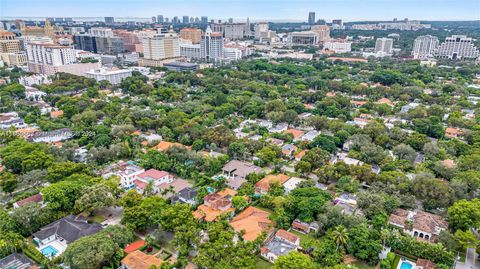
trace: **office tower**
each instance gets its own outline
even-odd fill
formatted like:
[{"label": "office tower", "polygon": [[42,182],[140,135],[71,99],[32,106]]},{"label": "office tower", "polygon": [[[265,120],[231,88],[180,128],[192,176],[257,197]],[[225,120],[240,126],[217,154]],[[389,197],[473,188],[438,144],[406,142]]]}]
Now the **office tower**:
[{"label": "office tower", "polygon": [[318,35],[318,42],[325,42],[330,40],[330,30],[328,26],[326,25],[316,25],[311,27],[311,31],[317,33]]},{"label": "office tower", "polygon": [[200,59],[202,58],[201,49],[201,45],[199,44],[195,44],[181,43],[180,46],[180,55],[188,59]]},{"label": "office tower", "polygon": [[94,28],[90,28],[88,32],[89,32],[89,34],[93,36],[104,37],[113,37],[114,35],[114,34],[111,28],[99,27],[92,27]]},{"label": "office tower", "polygon": [[113,30],[115,35],[116,36],[122,39],[123,41],[124,50],[130,52],[141,52],[141,43],[139,37],[139,32],[136,31],[134,32],[121,29],[115,29],[117,30]]},{"label": "office tower", "polygon": [[229,18],[228,21],[229,23],[233,23],[233,18]]},{"label": "office tower", "polygon": [[189,40],[194,44],[199,44],[201,40],[202,32],[200,29],[194,28],[184,28],[180,30],[180,36],[182,39]]},{"label": "office tower", "polygon": [[222,34],[217,32],[213,32],[211,28],[207,26],[205,33],[202,37],[201,44],[200,43],[201,49],[201,54],[202,58],[209,62],[213,62],[222,60],[224,56],[224,42]]},{"label": "office tower", "polygon": [[105,23],[108,24],[114,24],[114,17],[105,17],[104,20],[105,18]]},{"label": "office tower", "polygon": [[73,18],[64,18],[64,22],[73,22]]},{"label": "office tower", "polygon": [[156,17],[154,16],[152,16],[151,21],[152,23],[156,23]]},{"label": "office tower", "polygon": [[162,60],[172,58],[179,57],[180,55],[179,39],[176,33],[168,32],[170,33],[158,34],[142,38],[142,42],[144,54],[144,58],[150,60]]},{"label": "office tower", "polygon": [[157,22],[160,23],[164,23],[164,19],[163,15],[157,15]]},{"label": "office tower", "polygon": [[195,22],[195,18],[194,17],[190,17],[190,23],[194,23]]},{"label": "office tower", "polygon": [[308,24],[312,25],[315,24],[315,12],[309,12],[308,19]]},{"label": "office tower", "polygon": [[77,49],[97,53],[98,51],[97,49],[95,36],[92,36],[88,34],[77,34],[73,36],[74,45],[75,49]]},{"label": "office tower", "polygon": [[197,17],[196,16],[194,21],[197,25],[200,21],[201,20]]},{"label": "office tower", "polygon": [[269,26],[268,22],[259,22],[254,25],[254,34],[255,38],[260,39],[262,34],[262,33],[270,31],[269,30]]},{"label": "office tower", "polygon": [[169,18],[165,18],[164,22],[167,23],[171,22],[170,21],[170,19]]},{"label": "office tower", "polygon": [[175,24],[179,24],[179,21],[178,16],[174,16],[173,20],[172,18],[172,23]]},{"label": "office tower", "polygon": [[419,36],[415,39],[413,47],[412,54],[414,59],[426,59],[433,58],[437,50],[439,44],[439,40],[436,36],[426,35],[424,36]]},{"label": "office tower", "polygon": [[189,16],[183,16],[182,21],[183,24],[188,24],[189,22]]},{"label": "office tower", "polygon": [[377,38],[375,48],[375,53],[380,54],[392,54],[393,44],[393,39],[391,38]]},{"label": "office tower", "polygon": [[479,57],[479,51],[476,47],[474,43],[472,38],[469,38],[465,35],[452,35],[451,37],[447,37],[444,43],[440,44],[438,48],[437,57],[441,58],[452,59],[456,60],[457,59],[473,59]]},{"label": "office tower", "polygon": [[206,16],[202,16],[201,19],[201,24],[205,24],[204,25],[208,24],[208,17]]}]

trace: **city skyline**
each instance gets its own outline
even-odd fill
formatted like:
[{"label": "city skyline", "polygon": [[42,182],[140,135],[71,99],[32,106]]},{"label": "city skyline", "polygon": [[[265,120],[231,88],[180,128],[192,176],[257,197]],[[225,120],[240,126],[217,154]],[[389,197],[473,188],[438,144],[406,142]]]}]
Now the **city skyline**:
[{"label": "city skyline", "polygon": [[195,17],[206,16],[210,18],[226,18],[230,17],[239,20],[249,17],[253,20],[292,21],[307,21],[309,11],[316,12],[316,19],[324,19],[328,20],[340,18],[346,21],[385,20],[390,20],[394,18],[402,19],[406,17],[410,19],[447,21],[448,20],[479,20],[480,2],[475,0],[366,0],[362,1],[348,0],[329,0],[315,1],[309,0],[289,1],[281,0],[277,1],[271,0],[256,1],[252,0],[235,0],[231,1],[219,0],[205,0],[200,2],[192,0],[184,0],[172,2],[147,0],[128,1],[124,0],[85,0],[80,2],[67,0],[44,0],[40,6],[36,0],[0,0],[0,18],[17,17],[99,17],[105,16],[147,18],[159,14],[169,17],[186,15]]}]

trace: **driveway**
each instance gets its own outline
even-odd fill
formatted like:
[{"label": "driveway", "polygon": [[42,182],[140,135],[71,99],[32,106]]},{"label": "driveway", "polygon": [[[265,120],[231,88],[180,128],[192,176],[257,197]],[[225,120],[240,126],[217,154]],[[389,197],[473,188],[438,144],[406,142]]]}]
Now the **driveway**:
[{"label": "driveway", "polygon": [[467,250],[465,262],[457,262],[456,265],[455,269],[480,269],[480,263],[478,260],[478,254],[477,254],[475,249],[473,248],[468,248]]}]

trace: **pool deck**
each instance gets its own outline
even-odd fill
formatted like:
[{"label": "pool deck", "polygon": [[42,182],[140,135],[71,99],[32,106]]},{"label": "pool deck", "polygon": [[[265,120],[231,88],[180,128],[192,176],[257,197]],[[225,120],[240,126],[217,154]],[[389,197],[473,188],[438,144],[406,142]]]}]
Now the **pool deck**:
[{"label": "pool deck", "polygon": [[403,269],[401,268],[402,266],[402,265],[404,262],[410,264],[412,266],[411,269],[416,269],[416,263],[413,262],[406,259],[402,257],[401,257],[397,267],[397,269]]},{"label": "pool deck", "polygon": [[[55,240],[51,242],[42,246],[37,248],[41,253],[41,250],[50,246],[57,250],[57,253],[53,256],[56,257],[60,255],[66,250],[67,246],[66,244],[61,242],[57,240]],[[53,257],[49,257],[47,258],[51,258]]]}]

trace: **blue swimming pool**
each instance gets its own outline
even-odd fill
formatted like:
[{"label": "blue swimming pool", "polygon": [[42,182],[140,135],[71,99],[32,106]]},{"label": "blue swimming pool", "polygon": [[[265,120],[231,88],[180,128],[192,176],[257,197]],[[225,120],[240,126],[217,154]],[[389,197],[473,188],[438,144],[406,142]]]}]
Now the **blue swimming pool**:
[{"label": "blue swimming pool", "polygon": [[410,269],[412,268],[412,264],[408,262],[404,261],[402,261],[400,268],[401,269]]},{"label": "blue swimming pool", "polygon": [[53,247],[49,245],[50,246],[44,247],[46,248],[41,249],[42,254],[47,257],[54,257],[58,252],[58,250]]}]

